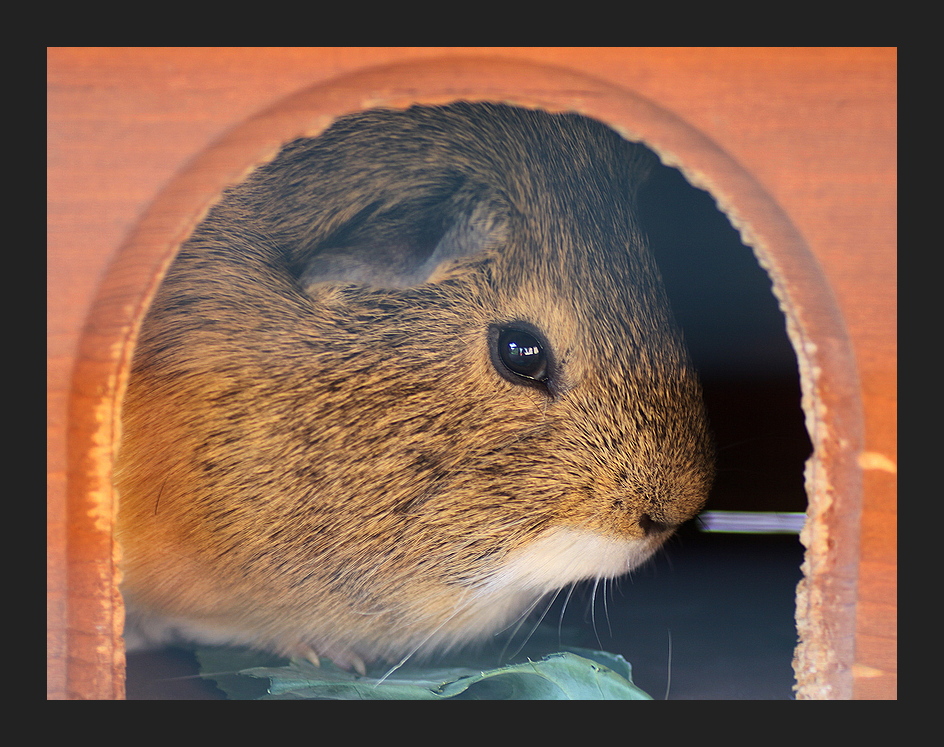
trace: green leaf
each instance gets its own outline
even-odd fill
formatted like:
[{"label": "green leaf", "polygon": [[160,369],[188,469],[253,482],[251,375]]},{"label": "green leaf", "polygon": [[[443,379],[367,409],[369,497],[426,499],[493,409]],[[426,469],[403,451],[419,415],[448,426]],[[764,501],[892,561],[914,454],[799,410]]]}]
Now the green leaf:
[{"label": "green leaf", "polygon": [[268,694],[268,685],[264,681],[242,674],[246,670],[262,667],[280,668],[289,665],[288,659],[245,649],[230,647],[201,647],[194,651],[199,667],[200,675],[206,679],[211,679],[231,700],[251,700],[258,699]]},{"label": "green leaf", "polygon": [[[214,678],[230,697],[239,699],[259,697],[240,679],[257,682],[268,679],[268,692],[262,699],[290,700],[305,699],[362,700],[652,700],[649,696],[632,683],[630,665],[620,655],[577,648],[571,649],[491,669],[463,666],[428,667],[406,666],[390,671],[379,669],[362,676],[339,669],[327,661],[317,668],[306,661],[293,661],[284,666],[267,662],[243,668],[239,667],[255,660],[244,652],[227,661],[226,649],[198,651],[204,676]],[[256,662],[265,659],[256,655]]]}]

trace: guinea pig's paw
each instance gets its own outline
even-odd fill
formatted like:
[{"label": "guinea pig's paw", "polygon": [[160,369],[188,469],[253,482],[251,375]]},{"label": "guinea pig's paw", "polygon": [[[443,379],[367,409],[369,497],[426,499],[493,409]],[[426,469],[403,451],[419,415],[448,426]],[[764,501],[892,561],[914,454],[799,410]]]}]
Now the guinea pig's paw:
[{"label": "guinea pig's paw", "polygon": [[349,650],[337,650],[333,649],[320,653],[310,646],[304,646],[299,649],[297,657],[303,659],[320,668],[322,658],[330,659],[335,666],[345,670],[353,670],[362,676],[366,675],[366,664],[360,656]]}]

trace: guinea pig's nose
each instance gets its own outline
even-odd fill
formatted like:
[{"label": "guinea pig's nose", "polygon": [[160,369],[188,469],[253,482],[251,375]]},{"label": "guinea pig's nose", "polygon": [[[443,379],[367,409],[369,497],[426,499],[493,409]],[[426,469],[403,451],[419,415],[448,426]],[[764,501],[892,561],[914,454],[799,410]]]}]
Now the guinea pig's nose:
[{"label": "guinea pig's nose", "polygon": [[640,526],[646,535],[653,535],[667,532],[675,528],[675,525],[662,522],[654,519],[648,514],[642,514],[639,520]]}]

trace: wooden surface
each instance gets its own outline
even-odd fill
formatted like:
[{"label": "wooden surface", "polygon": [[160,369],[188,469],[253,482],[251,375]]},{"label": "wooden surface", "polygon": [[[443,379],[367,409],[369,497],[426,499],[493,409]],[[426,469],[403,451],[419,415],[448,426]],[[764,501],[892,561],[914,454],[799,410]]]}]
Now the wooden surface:
[{"label": "wooden surface", "polygon": [[807,417],[817,451],[808,471],[811,511],[805,584],[797,604],[803,643],[797,651],[798,695],[810,698],[895,698],[896,692],[896,53],[894,49],[539,48],[57,49],[48,52],[48,698],[121,698],[123,653],[115,635],[122,621],[109,528],[114,506],[107,472],[119,414],[115,405],[138,316],[173,241],[191,225],[216,188],[249,166],[308,116],[309,127],[324,126],[304,108],[328,115],[377,103],[495,97],[554,108],[578,108],[643,139],[700,186],[709,188],[769,269],[782,298],[803,373]]}]

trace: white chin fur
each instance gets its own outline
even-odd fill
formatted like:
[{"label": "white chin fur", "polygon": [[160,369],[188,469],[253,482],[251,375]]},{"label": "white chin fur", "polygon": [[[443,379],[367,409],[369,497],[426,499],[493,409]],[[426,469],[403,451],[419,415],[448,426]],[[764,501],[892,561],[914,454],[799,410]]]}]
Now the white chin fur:
[{"label": "white chin fur", "polygon": [[660,543],[647,539],[624,539],[608,537],[594,531],[564,528],[558,528],[545,533],[535,541],[512,552],[499,569],[490,575],[480,589],[482,594],[487,595],[507,590],[516,590],[544,594],[577,581],[593,578],[611,578],[624,574],[648,559]]}]

